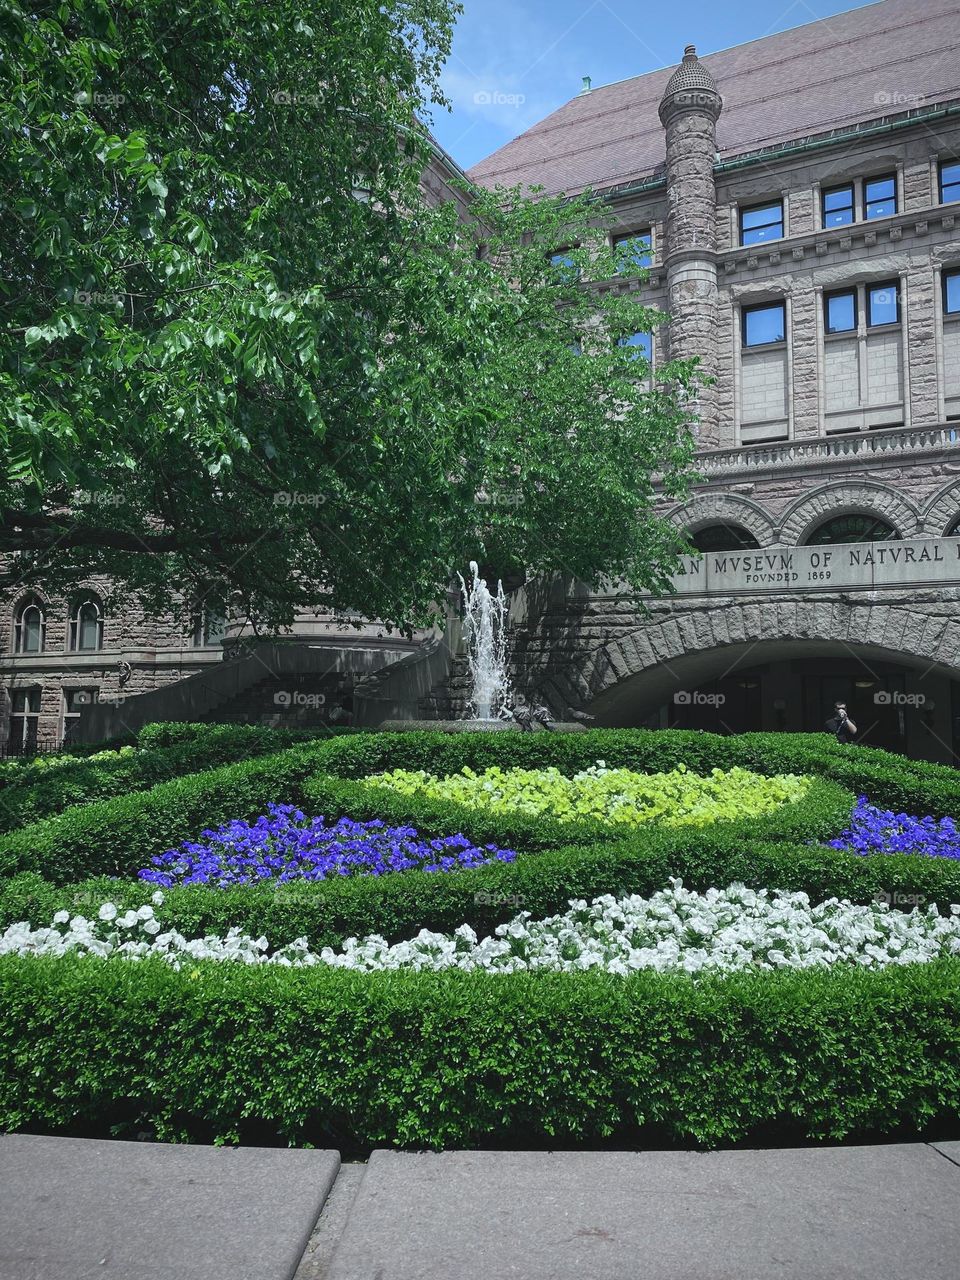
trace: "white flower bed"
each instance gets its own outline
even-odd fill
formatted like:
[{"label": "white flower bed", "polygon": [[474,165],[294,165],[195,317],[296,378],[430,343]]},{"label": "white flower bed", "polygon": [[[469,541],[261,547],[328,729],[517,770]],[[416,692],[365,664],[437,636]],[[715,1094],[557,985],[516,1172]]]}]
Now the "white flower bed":
[{"label": "white flower bed", "polygon": [[[363,971],[460,969],[511,972],[527,970],[580,971],[595,968],[622,975],[642,969],[689,972],[820,967],[836,964],[875,966],[928,962],[944,955],[960,954],[960,905],[944,916],[934,906],[905,913],[883,904],[861,906],[833,898],[814,907],[806,894],[747,889],[740,884],[699,895],[673,879],[670,887],[648,898],[603,896],[590,903],[572,900],[568,912],[535,922],[524,911],[481,941],[466,924],[448,936],[423,930],[413,939],[392,945],[380,936],[347,939],[341,950],[312,951],[305,937],[274,951],[264,937],[254,939],[232,928],[225,937],[186,938],[174,930],[163,930],[150,904],[120,915],[112,903],[102,905],[95,921],[58,911],[51,927],[34,929],[26,922],[11,925],[0,938],[0,953],[62,955],[70,952],[137,959],[157,955],[177,967],[189,959],[303,966],[320,964]],[[162,906],[163,894],[157,891],[151,902]]]}]

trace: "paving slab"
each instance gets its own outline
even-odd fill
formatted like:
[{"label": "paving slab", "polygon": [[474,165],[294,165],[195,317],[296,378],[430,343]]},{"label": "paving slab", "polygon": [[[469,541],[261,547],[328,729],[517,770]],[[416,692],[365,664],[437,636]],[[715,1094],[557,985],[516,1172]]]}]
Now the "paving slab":
[{"label": "paving slab", "polygon": [[476,1275],[486,1280],[768,1280],[956,1280],[960,1272],[960,1169],[927,1144],[717,1152],[569,1153],[472,1152],[431,1154],[373,1153],[331,1265],[327,1280],[461,1280]]},{"label": "paving slab", "polygon": [[960,1165],[960,1141],[947,1141],[929,1144],[935,1149],[955,1164]]},{"label": "paving slab", "polygon": [[14,1135],[0,1136],[0,1280],[239,1280],[291,1280],[340,1164],[337,1152],[240,1147],[229,1148]]}]

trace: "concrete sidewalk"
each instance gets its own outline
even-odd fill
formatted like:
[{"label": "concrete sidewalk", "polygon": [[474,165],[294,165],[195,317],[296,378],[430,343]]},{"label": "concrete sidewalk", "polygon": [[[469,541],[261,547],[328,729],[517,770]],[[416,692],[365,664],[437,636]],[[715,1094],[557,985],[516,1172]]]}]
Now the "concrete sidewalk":
[{"label": "concrete sidewalk", "polygon": [[960,1143],[718,1152],[562,1153],[458,1152],[426,1155],[376,1151],[366,1164],[341,1166],[336,1153],[247,1148],[236,1150],[16,1136],[0,1137],[0,1280],[172,1279],[177,1276],[221,1280],[449,1280],[767,1280],[955,1280],[960,1274]]}]

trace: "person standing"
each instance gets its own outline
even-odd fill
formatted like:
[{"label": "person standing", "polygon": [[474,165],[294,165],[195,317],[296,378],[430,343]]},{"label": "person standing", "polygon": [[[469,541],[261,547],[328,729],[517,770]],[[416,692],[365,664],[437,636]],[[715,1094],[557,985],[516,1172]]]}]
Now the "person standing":
[{"label": "person standing", "polygon": [[857,733],[857,726],[849,717],[845,703],[839,701],[835,703],[834,714],[827,721],[825,726],[828,731],[834,734],[839,743],[848,743],[853,741]]}]

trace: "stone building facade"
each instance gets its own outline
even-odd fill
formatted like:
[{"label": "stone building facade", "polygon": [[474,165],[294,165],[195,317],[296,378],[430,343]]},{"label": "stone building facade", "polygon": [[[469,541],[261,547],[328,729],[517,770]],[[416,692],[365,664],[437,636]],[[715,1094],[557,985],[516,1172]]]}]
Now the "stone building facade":
[{"label": "stone building facade", "polygon": [[[934,759],[953,760],[960,748],[960,311],[960,12],[953,0],[887,1],[700,59],[689,46],[679,67],[585,92],[472,171],[484,183],[536,183],[571,194],[589,187],[605,197],[620,234],[642,236],[651,249],[648,280],[593,282],[595,290],[639,288],[671,321],[652,336],[652,362],[697,355],[716,382],[701,397],[698,467],[703,479],[670,516],[704,552],[669,599],[641,602],[615,592],[590,596],[573,586],[515,604],[517,672],[554,703],[592,711],[600,723],[692,726],[730,731],[749,728],[820,729],[836,699],[847,701],[866,741]],[[460,691],[454,680],[438,710],[454,712]]]},{"label": "stone building facade", "polygon": [[[847,702],[865,741],[933,759],[955,760],[960,747],[960,405],[960,11],[955,0],[886,1],[702,58],[689,46],[679,66],[585,92],[473,169],[476,184],[540,184],[553,193],[592,189],[606,201],[618,236],[633,238],[649,266],[647,278],[587,282],[594,291],[638,289],[671,320],[648,338],[653,367],[672,357],[698,356],[714,381],[698,403],[699,481],[686,504],[665,509],[703,554],[687,562],[671,598],[644,601],[615,590],[592,594],[572,582],[531,583],[512,594],[514,684],[555,706],[589,711],[602,724],[681,725],[731,731],[753,728],[819,730],[837,698]],[[358,687],[364,724],[384,714],[456,715],[464,707],[463,665],[426,636],[409,652],[369,666]],[[134,681],[165,683],[222,656],[219,647],[184,649],[168,627],[151,649],[152,624],[130,622],[111,658],[136,651]],[[40,706],[63,709],[66,683],[101,679],[110,688],[110,663],[64,669],[65,632],[58,631]],[[6,689],[37,676],[38,655],[17,655],[13,611],[0,638]],[[439,158],[431,198],[451,198]],[[98,732],[118,724],[100,716]]]}]

